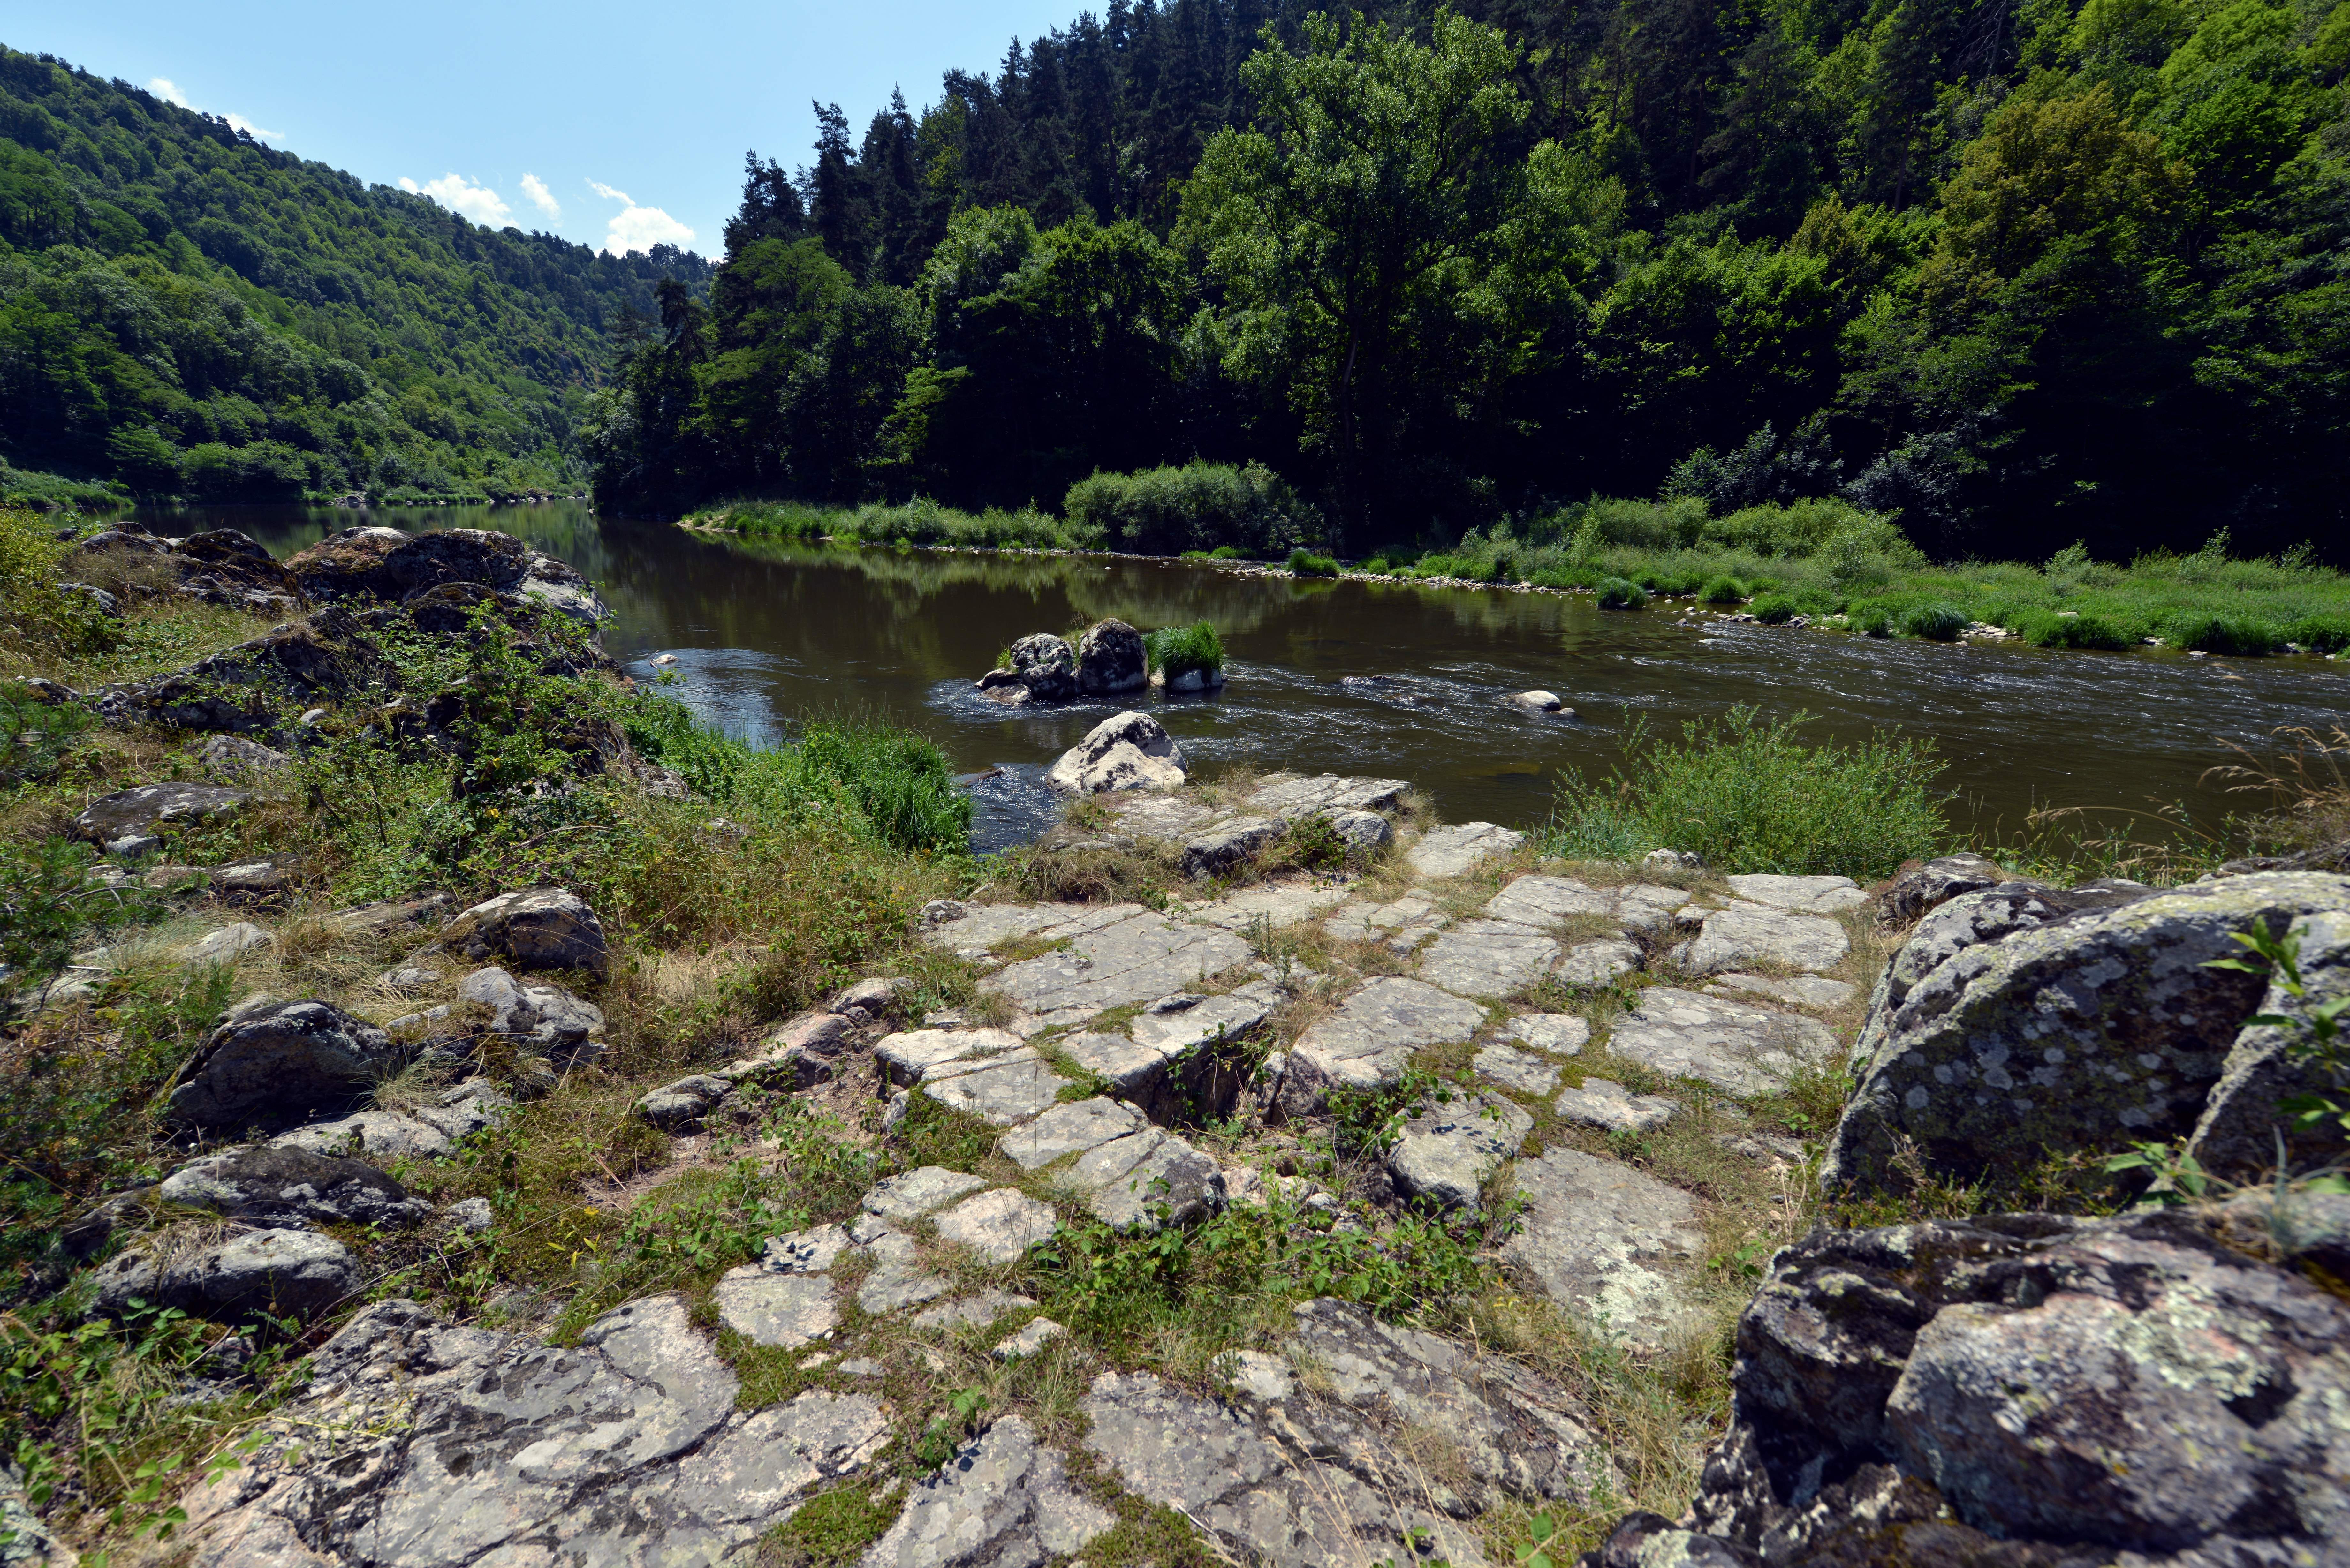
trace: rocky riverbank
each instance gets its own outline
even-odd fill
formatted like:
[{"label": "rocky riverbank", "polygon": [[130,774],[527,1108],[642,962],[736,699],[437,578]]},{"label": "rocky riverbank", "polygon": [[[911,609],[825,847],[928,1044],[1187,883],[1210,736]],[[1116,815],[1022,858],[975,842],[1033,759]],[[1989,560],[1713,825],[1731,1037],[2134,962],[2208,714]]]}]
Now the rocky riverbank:
[{"label": "rocky riverbank", "polygon": [[[94,1477],[42,1504],[80,1544],[185,1563],[1505,1563],[1539,1541],[1592,1547],[1588,1562],[2013,1563],[2324,1562],[2343,1549],[2350,1212],[2324,1185],[2275,1181],[2340,1156],[2279,1101],[2340,1088],[2293,1019],[2349,984],[2350,878],[2314,870],[2047,888],[1960,856],[1871,888],[1838,877],[1723,876],[1662,854],[1638,866],[1544,862],[1522,833],[1434,820],[1403,779],[1227,774],[1203,782],[1147,714],[1107,720],[1057,767],[1066,819],[1032,847],[987,864],[906,855],[888,892],[840,869],[798,885],[798,911],[847,895],[876,913],[848,928],[771,925],[694,950],[671,904],[632,896],[681,855],[697,876],[816,855],[851,790],[747,823],[755,805],[704,755],[624,707],[597,656],[588,587],[490,536],[413,542],[354,531],[286,564],[296,614],[195,668],[92,701],[112,731],[189,775],[85,794],[69,829],[110,855],[84,885],[173,900],[23,1001],[12,1060],[104,1038],[157,976],[203,977],[218,1006],[159,1084],[142,1155],[152,1173],[79,1203],[17,1313],[64,1324],[170,1305],[215,1327],[169,1373],[182,1407],[213,1412],[218,1437],[173,1460],[169,1539],[109,1531]],[[430,886],[342,903],[355,861],[248,851],[261,826],[338,800],[316,763],[364,728],[488,816],[568,803],[563,819],[446,864],[463,894]],[[427,673],[415,649],[518,643],[550,701],[486,709],[540,736],[530,768],[496,773],[480,671]],[[2172,1148],[2172,1207],[2106,1215],[2105,1160],[2144,1143]],[[2300,994],[2234,938],[2297,931]],[[23,1562],[69,1562],[71,1548],[2,1500]],[[584,830],[613,835],[627,871],[544,846]],[[619,834],[625,809],[669,826],[659,855]]]}]

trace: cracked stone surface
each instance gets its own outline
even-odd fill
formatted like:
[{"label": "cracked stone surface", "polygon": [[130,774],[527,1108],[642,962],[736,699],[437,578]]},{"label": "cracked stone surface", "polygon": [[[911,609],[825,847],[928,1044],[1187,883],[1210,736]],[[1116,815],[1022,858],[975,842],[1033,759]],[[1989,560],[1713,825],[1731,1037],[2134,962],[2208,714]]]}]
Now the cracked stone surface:
[{"label": "cracked stone surface", "polygon": [[999,1057],[974,1061],[957,1061],[936,1064],[925,1074],[918,1092],[951,1108],[974,1116],[996,1127],[1010,1127],[1029,1120],[1055,1103],[1060,1090],[1069,1085],[1035,1049],[1024,1047]]},{"label": "cracked stone surface", "polygon": [[1035,1170],[1070,1154],[1081,1154],[1134,1132],[1146,1125],[1141,1113],[1130,1106],[1108,1098],[1097,1097],[1054,1106],[1030,1122],[1005,1135],[999,1146],[1001,1152],[1025,1169]]},{"label": "cracked stone surface", "polygon": [[712,1563],[746,1550],[806,1497],[868,1467],[891,1436],[878,1400],[814,1390],[754,1415],[733,1410],[737,1380],[691,1324],[681,1298],[666,1296],[629,1303],[592,1324],[575,1349],[551,1348],[525,1336],[450,1325],[414,1302],[389,1301],[366,1308],[314,1355],[307,1389],[255,1433],[261,1440],[241,1466],[182,1497],[188,1518],[172,1543],[194,1568],[459,1568],[484,1563]]},{"label": "cracked stone surface", "polygon": [[1099,905],[1049,903],[1029,906],[1007,904],[983,906],[945,900],[926,908],[922,940],[968,955],[983,952],[1003,943],[1024,938],[1052,941],[1072,937],[1129,918],[1143,907],[1130,904]]},{"label": "cracked stone surface", "polygon": [[1804,913],[1830,915],[1865,903],[1868,895],[1851,878],[1834,876],[1792,876],[1767,874],[1732,875],[1726,879],[1736,896],[1751,901]]},{"label": "cracked stone surface", "polygon": [[1561,1147],[1517,1165],[1517,1191],[1526,1203],[1520,1231],[1503,1247],[1503,1260],[1523,1271],[1554,1300],[1584,1312],[1617,1336],[1639,1345],[1659,1343],[1685,1312],[1679,1291],[1662,1267],[1702,1253],[1704,1242],[1691,1196],[1627,1165]]},{"label": "cracked stone surface", "polygon": [[1577,944],[1564,952],[1551,972],[1552,978],[1565,985],[1595,988],[1604,986],[1643,967],[1644,956],[1638,945],[1627,940],[1605,939]]},{"label": "cracked stone surface", "polygon": [[1596,916],[1613,920],[1628,929],[1660,929],[1669,925],[1676,912],[1687,900],[1687,895],[1678,889],[1642,882],[1601,890],[1573,878],[1534,874],[1514,879],[1488,901],[1484,910],[1489,917],[1542,928],[1574,916]]},{"label": "cracked stone surface", "polygon": [[1219,815],[1217,809],[1189,796],[1146,794],[1115,794],[1100,803],[1118,818],[1117,826],[1126,832],[1146,837],[1176,838],[1186,836]]},{"label": "cracked stone surface", "polygon": [[1406,780],[1325,774],[1268,783],[1248,799],[1248,809],[1260,815],[1284,817],[1311,814],[1335,814],[1349,811],[1383,812],[1393,808],[1410,784]]},{"label": "cracked stone surface", "polygon": [[1640,993],[1640,1006],[1620,1016],[1613,1025],[1608,1044],[1609,1053],[1667,1076],[1697,1078],[1736,1096],[1765,1094],[1781,1087],[1801,1064],[1825,1066],[1835,1061],[1843,1050],[1830,1030],[1808,1018],[1669,987],[1653,987]]},{"label": "cracked stone surface", "polygon": [[807,1230],[772,1236],[764,1243],[761,1262],[772,1273],[819,1273],[828,1271],[840,1253],[853,1244],[847,1230],[837,1224],[827,1224]]},{"label": "cracked stone surface", "polygon": [[1419,874],[1436,878],[1465,874],[1489,859],[1511,856],[1524,841],[1524,834],[1482,821],[1431,828],[1405,852],[1407,860]]},{"label": "cracked stone surface", "polygon": [[1838,1006],[1849,1000],[1856,989],[1850,983],[1814,975],[1802,975],[1782,978],[1732,972],[1715,975],[1707,989],[1721,994],[1742,993],[1786,1004],[1825,1009]]},{"label": "cracked stone surface", "polygon": [[1037,1442],[1030,1424],[1019,1416],[1004,1416],[912,1490],[899,1519],[862,1556],[858,1568],[1031,1568],[1050,1559],[1072,1557],[1117,1522],[1114,1515],[1068,1485],[1063,1456]]},{"label": "cracked stone surface", "polygon": [[878,1262],[858,1289],[858,1303],[865,1312],[877,1315],[932,1301],[951,1293],[951,1281],[924,1270],[917,1258],[913,1238],[895,1231],[873,1241],[868,1250]]},{"label": "cracked stone surface", "polygon": [[809,1272],[775,1273],[757,1262],[729,1271],[714,1287],[712,1298],[722,1323],[757,1345],[788,1348],[812,1343],[837,1325],[838,1316],[833,1282],[824,1275]]},{"label": "cracked stone surface", "polygon": [[1585,1078],[1580,1086],[1562,1091],[1554,1106],[1560,1117],[1611,1132],[1646,1133],[1664,1125],[1681,1109],[1678,1103],[1665,1096],[1635,1095],[1614,1080],[1593,1076]]},{"label": "cracked stone surface", "polygon": [[1546,1095],[1557,1086],[1560,1075],[1558,1066],[1542,1057],[1506,1044],[1495,1044],[1481,1049],[1472,1062],[1476,1075],[1503,1087],[1537,1096]]},{"label": "cracked stone surface", "polygon": [[1461,996],[1501,997],[1536,982],[1560,957],[1561,950],[1557,941],[1528,927],[1494,920],[1469,921],[1442,932],[1422,955],[1418,971],[1420,979]]},{"label": "cracked stone surface", "polygon": [[1427,1045],[1469,1039],[1483,1021],[1483,1009],[1420,981],[1387,976],[1367,983],[1344,1001],[1335,1013],[1310,1027],[1288,1054],[1284,1104],[1288,1104],[1292,1090],[1314,1104],[1331,1087],[1377,1087],[1399,1079],[1413,1051]]},{"label": "cracked stone surface", "polygon": [[937,1166],[928,1166],[883,1180],[867,1194],[861,1205],[867,1213],[889,1220],[909,1221],[990,1185],[983,1178]]},{"label": "cracked stone surface", "polygon": [[1483,1183],[1519,1152],[1534,1125],[1532,1116],[1513,1103],[1495,1096],[1456,1096],[1450,1104],[1426,1106],[1404,1123],[1385,1163],[1399,1191],[1445,1209],[1478,1210]]},{"label": "cracked stone surface", "polygon": [[1159,1230],[1163,1208],[1165,1223],[1189,1225],[1225,1204],[1224,1177],[1211,1159],[1178,1137],[1149,1126],[1090,1150],[1078,1159],[1070,1175],[1074,1183],[1088,1191],[1087,1205],[1099,1219],[1120,1229]]},{"label": "cracked stone surface", "polygon": [[1538,1050],[1568,1056],[1576,1055],[1589,1041],[1591,1031],[1588,1021],[1579,1015],[1567,1013],[1527,1013],[1512,1018],[1503,1030],[1504,1039],[1515,1041]]},{"label": "cracked stone surface", "polygon": [[1168,1057],[1218,1038],[1235,1039],[1262,1023],[1270,1012],[1286,999],[1279,987],[1268,981],[1257,980],[1220,996],[1199,997],[1182,1002],[1180,996],[1164,998],[1129,1022],[1128,1032],[1134,1041]]},{"label": "cracked stone surface", "polygon": [[1352,900],[1337,908],[1324,922],[1324,929],[1336,940],[1383,940],[1394,950],[1409,954],[1429,933],[1440,930],[1451,922],[1439,909],[1431,895],[1416,888],[1390,903],[1376,906]]},{"label": "cracked stone surface", "polygon": [[1075,937],[1070,948],[1011,965],[981,982],[981,989],[1001,994],[1047,1025],[1080,1022],[1110,1008],[1151,1001],[1179,992],[1204,976],[1246,963],[1253,954],[1241,936],[1213,927],[1175,922],[1150,911],[1139,910],[1122,921]]},{"label": "cracked stone surface", "polygon": [[1234,931],[1243,931],[1263,919],[1275,929],[1307,920],[1348,900],[1350,884],[1346,881],[1318,882],[1292,881],[1261,884],[1220,899],[1186,906],[1187,919]]},{"label": "cracked stone surface", "polygon": [[919,1330],[943,1330],[988,1325],[1007,1314],[1036,1305],[1035,1299],[990,1287],[967,1297],[926,1309],[910,1320],[911,1326]]},{"label": "cracked stone surface", "polygon": [[931,1069],[946,1063],[999,1055],[1021,1047],[1020,1036],[998,1028],[966,1029],[924,1029],[897,1033],[884,1037],[875,1047],[875,1056],[889,1082],[902,1086],[919,1084]]},{"label": "cracked stone surface", "polygon": [[1675,961],[1690,973],[1705,974],[1741,969],[1758,963],[1773,964],[1798,971],[1820,971],[1840,962],[1849,951],[1849,938],[1837,920],[1741,901],[1703,914],[1700,934],[1673,950]]},{"label": "cracked stone surface", "polygon": [[939,1216],[936,1222],[938,1239],[968,1246],[992,1262],[1009,1262],[1021,1257],[1031,1246],[1052,1236],[1057,1219],[1051,1207],[1008,1187],[978,1194]]}]

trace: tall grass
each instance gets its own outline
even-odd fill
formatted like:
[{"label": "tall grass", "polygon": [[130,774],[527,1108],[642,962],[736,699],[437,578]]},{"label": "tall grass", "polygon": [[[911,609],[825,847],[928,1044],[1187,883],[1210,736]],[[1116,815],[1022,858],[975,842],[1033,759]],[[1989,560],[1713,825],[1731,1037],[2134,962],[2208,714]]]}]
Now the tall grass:
[{"label": "tall grass", "polygon": [[1197,670],[1222,670],[1225,657],[1219,635],[1213,624],[1204,619],[1191,626],[1161,628],[1148,634],[1144,639],[1149,667],[1171,678]]},{"label": "tall grass", "polygon": [[1654,736],[1637,724],[1625,742],[1625,760],[1602,779],[1571,770],[1559,777],[1553,812],[1542,833],[1545,853],[1574,859],[1629,860],[1660,847],[1696,853],[1713,869],[1729,874],[1844,875],[1864,881],[1887,877],[1907,858],[1938,854],[1951,839],[1936,780],[1942,768],[1929,743],[1877,736],[1862,743],[1805,742],[1797,733],[1807,714],[1764,723],[1754,709],[1740,707],[1713,722],[1686,724],[1678,741]]}]

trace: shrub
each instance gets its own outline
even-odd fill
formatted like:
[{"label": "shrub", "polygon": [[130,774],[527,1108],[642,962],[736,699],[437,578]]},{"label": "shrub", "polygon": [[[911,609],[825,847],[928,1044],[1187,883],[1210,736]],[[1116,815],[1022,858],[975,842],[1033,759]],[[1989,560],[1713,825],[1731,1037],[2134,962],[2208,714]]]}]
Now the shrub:
[{"label": "shrub", "polygon": [[1340,574],[1337,561],[1331,556],[1315,555],[1302,548],[1292,550],[1287,561],[1288,569],[1297,576],[1335,577]]},{"label": "shrub", "polygon": [[2338,652],[2350,648],[2350,616],[2305,615],[2286,627],[2284,634],[2288,640],[2308,650],[2327,653]]},{"label": "shrub", "polygon": [[1423,556],[1408,568],[1409,575],[1423,577],[1451,577],[1464,575],[1460,563],[1452,556],[1446,554],[1430,554]]},{"label": "shrub", "polygon": [[1846,610],[1850,629],[1872,637],[1887,637],[1896,629],[1897,615],[1893,607],[1880,600],[1857,600],[1849,605]]},{"label": "shrub", "polygon": [[2011,626],[2030,645],[2049,648],[2120,649],[2134,646],[2136,639],[2099,617],[2086,613],[2066,617],[2042,608],[2022,612],[2002,623]]},{"label": "shrub", "polygon": [[1950,835],[1933,782],[1942,769],[1929,743],[1878,736],[1860,744],[1804,742],[1795,734],[1806,713],[1764,724],[1753,709],[1741,707],[1707,724],[1685,724],[1679,742],[1650,737],[1637,724],[1624,744],[1624,762],[1604,780],[1592,781],[1574,770],[1562,774],[1544,836],[1547,853],[1588,857],[1592,846],[1611,846],[1610,858],[1626,858],[1657,846],[1696,852],[1717,872],[1848,876],[1864,881],[1891,874],[1905,859],[1938,854]]},{"label": "shrub", "polygon": [[1715,605],[1742,603],[1748,597],[1747,587],[1733,576],[1727,575],[1718,575],[1705,582],[1700,594],[1705,603]]},{"label": "shrub", "polygon": [[1110,548],[1158,555],[1172,555],[1188,548],[1233,547],[1234,555],[1284,549],[1321,534],[1320,515],[1274,472],[1255,462],[1242,468],[1196,462],[1181,467],[1168,466],[1126,474],[1097,472],[1070,487],[1062,508],[1071,525],[1098,534]]},{"label": "shrub", "polygon": [[1793,597],[1782,594],[1771,594],[1755,597],[1749,607],[1749,610],[1758,620],[1767,624],[1782,624],[1791,619],[1801,611]]},{"label": "shrub", "polygon": [[1648,595],[1641,587],[1628,580],[1619,577],[1609,577],[1602,580],[1597,588],[1598,605],[1604,609],[1637,610],[1645,607],[1648,602]]},{"label": "shrub", "polygon": [[1900,629],[1908,636],[1930,640],[1948,641],[1958,639],[1970,620],[1965,612],[1945,602],[1934,601],[1911,607],[1900,617]]},{"label": "shrub", "polygon": [[1246,558],[1248,552],[1236,545],[1221,545],[1207,553],[1207,558],[1218,561]]},{"label": "shrub", "polygon": [[2221,615],[2205,612],[2189,612],[2171,618],[2163,628],[2163,636],[2174,646],[2187,649],[2237,656],[2263,656],[2282,651],[2285,639],[2272,624],[2248,617]]},{"label": "shrub", "polygon": [[1204,619],[1191,626],[1162,628],[1148,634],[1144,639],[1148,665],[1170,678],[1196,670],[1221,670],[1225,654],[1213,624]]}]

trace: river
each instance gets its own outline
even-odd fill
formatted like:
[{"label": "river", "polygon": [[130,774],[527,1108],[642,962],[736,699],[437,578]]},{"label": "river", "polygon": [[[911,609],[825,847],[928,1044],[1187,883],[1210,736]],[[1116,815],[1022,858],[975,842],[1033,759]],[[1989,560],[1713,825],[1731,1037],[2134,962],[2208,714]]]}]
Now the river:
[{"label": "river", "polygon": [[[773,741],[810,711],[873,711],[932,735],[964,772],[1004,771],[976,784],[982,848],[1024,836],[1047,809],[1036,775],[1118,702],[1008,712],[977,697],[971,683],[1014,638],[1116,616],[1145,628],[1209,618],[1223,636],[1230,683],[1215,696],[1147,700],[1202,774],[1230,764],[1409,777],[1448,818],[1527,826],[1544,817],[1560,769],[1607,770],[1635,720],[1666,732],[1745,703],[1772,717],[1808,712],[1808,734],[1858,739],[1881,729],[1935,742],[1960,827],[2012,839],[2036,808],[2074,805],[2115,814],[2178,805],[2209,823],[2232,805],[2205,773],[2285,725],[2335,726],[2350,702],[2350,665],[2310,659],[2231,659],[1880,640],[1781,628],[1686,624],[1673,608],[1604,613],[1588,597],[1248,576],[1198,563],[1091,556],[1003,556],[743,543],[557,503],[494,508],[208,507],[140,514],[161,531],[240,527],[282,556],[361,521],[414,530],[471,525],[508,531],[586,572],[615,612],[604,641],[635,676],[651,678],[653,656],[675,655],[673,693],[734,734]],[[1576,712],[1573,722],[1519,713],[1504,699],[1528,687],[1554,691]]]}]

